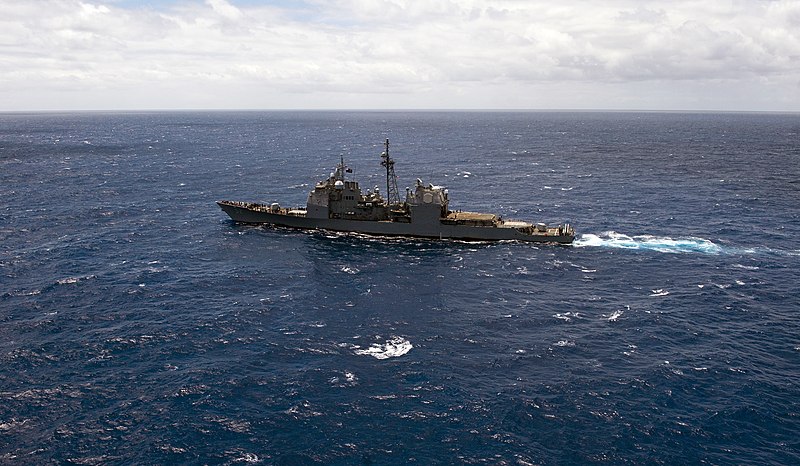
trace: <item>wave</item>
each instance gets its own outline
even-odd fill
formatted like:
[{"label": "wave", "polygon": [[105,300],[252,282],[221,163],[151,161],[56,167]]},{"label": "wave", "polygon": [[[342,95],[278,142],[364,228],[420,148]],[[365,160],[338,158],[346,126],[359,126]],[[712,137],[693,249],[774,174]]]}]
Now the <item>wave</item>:
[{"label": "wave", "polygon": [[69,277],[61,279],[56,280],[56,284],[60,285],[74,284],[82,281],[96,278],[96,275],[87,275],[85,276],[79,276]]},{"label": "wave", "polygon": [[605,247],[626,249],[649,250],[667,253],[692,253],[719,254],[723,251],[720,246],[707,239],[696,237],[680,237],[676,238],[647,235],[630,236],[609,230],[598,235],[588,233],[582,234],[572,245],[576,247]]},{"label": "wave", "polygon": [[384,343],[375,343],[366,349],[362,349],[358,346],[354,346],[354,353],[360,355],[368,355],[378,359],[387,359],[401,356],[409,352],[414,346],[405,338],[394,336]]}]

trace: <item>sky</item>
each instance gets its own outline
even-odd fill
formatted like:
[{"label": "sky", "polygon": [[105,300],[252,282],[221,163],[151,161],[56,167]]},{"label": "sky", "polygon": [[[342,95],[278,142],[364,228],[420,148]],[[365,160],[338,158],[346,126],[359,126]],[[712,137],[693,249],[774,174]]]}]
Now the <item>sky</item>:
[{"label": "sky", "polygon": [[0,111],[227,109],[408,109],[774,111],[800,112],[800,0],[603,0],[329,0],[0,0]]}]

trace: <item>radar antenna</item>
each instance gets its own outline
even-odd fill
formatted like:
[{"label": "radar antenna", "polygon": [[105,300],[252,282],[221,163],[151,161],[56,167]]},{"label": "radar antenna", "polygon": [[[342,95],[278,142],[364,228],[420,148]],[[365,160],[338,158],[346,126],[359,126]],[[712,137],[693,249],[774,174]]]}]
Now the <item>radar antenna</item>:
[{"label": "radar antenna", "polygon": [[397,178],[394,169],[394,160],[389,155],[389,139],[387,138],[384,143],[385,151],[381,154],[382,160],[381,165],[386,167],[387,200],[388,205],[393,205],[400,204],[400,199],[397,184]]}]

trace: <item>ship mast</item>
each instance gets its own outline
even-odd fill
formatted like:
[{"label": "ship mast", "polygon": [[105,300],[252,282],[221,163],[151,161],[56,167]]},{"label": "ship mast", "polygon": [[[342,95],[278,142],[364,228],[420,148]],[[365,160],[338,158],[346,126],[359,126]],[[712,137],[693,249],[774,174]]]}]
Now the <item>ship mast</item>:
[{"label": "ship mast", "polygon": [[382,159],[381,165],[386,167],[387,201],[388,205],[393,205],[400,204],[400,199],[397,184],[397,178],[394,169],[394,160],[389,155],[389,139],[387,138],[384,143],[385,149],[381,155]]}]

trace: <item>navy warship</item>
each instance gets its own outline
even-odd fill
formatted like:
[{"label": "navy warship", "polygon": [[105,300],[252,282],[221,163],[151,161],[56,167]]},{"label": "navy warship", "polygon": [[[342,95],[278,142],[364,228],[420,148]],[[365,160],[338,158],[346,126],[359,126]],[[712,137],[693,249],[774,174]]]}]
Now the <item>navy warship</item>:
[{"label": "navy warship", "polygon": [[226,200],[216,202],[236,223],[263,224],[302,229],[317,229],[374,235],[484,241],[510,240],[568,244],[573,242],[575,235],[573,227],[567,223],[550,227],[546,224],[504,219],[496,214],[449,210],[449,191],[443,187],[425,183],[417,178],[414,188],[406,188],[405,199],[401,200],[398,190],[393,160],[389,154],[389,139],[385,140],[381,164],[386,170],[386,197],[381,195],[379,187],[363,192],[357,181],[346,179],[346,174],[353,172],[345,165],[343,157],[328,178],[317,183],[309,194],[306,207],[286,208],[276,203],[266,204]]}]

